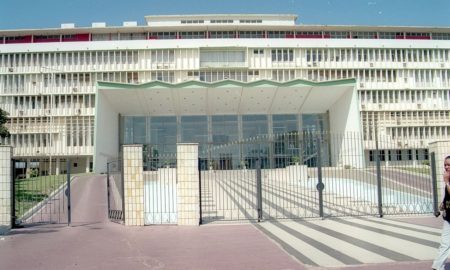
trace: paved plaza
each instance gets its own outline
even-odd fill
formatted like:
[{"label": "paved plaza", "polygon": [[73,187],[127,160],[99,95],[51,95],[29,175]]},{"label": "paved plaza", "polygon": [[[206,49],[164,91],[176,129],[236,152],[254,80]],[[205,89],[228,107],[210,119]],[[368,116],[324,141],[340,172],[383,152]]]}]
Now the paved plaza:
[{"label": "paved plaza", "polygon": [[198,227],[168,226],[127,227],[108,221],[106,214],[106,185],[104,176],[78,178],[72,187],[73,222],[71,226],[60,224],[36,226],[13,230],[9,235],[0,237],[0,269],[7,269],[350,269],[377,269],[394,270],[429,269],[438,247],[442,219],[427,215],[421,216],[378,218],[367,218],[363,217],[324,219],[308,219],[296,221],[267,221],[259,223],[219,224],[212,223]]}]

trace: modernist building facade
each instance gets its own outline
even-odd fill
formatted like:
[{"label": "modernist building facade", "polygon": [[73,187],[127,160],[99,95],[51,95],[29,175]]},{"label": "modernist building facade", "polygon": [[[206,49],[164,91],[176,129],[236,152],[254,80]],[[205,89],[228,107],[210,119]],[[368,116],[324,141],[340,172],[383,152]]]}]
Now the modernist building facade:
[{"label": "modernist building facade", "polygon": [[[145,16],[147,25],[139,25],[135,22],[124,22],[122,26],[107,26],[103,23],[93,23],[91,27],[77,27],[73,24],[63,24],[59,29],[0,30],[0,106],[9,113],[8,127],[12,135],[1,142],[14,145],[14,157],[36,163],[46,161],[52,165],[47,173],[60,173],[65,158],[71,158],[72,170],[78,173],[91,170],[103,171],[107,160],[117,157],[121,144],[136,143],[166,145],[159,151],[174,152],[176,142],[228,143],[295,131],[328,131],[343,134],[353,132],[362,134],[363,143],[360,150],[365,156],[363,163],[371,163],[377,139],[385,162],[407,162],[428,159],[427,143],[450,138],[450,28],[422,27],[297,25],[295,15],[231,15]],[[335,165],[346,165],[341,159]]]}]

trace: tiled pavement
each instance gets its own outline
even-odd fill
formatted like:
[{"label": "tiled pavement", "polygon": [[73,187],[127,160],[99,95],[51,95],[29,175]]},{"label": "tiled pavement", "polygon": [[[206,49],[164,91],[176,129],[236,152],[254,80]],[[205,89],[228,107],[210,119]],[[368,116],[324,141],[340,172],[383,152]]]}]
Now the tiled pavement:
[{"label": "tiled pavement", "polygon": [[254,225],[260,230],[277,243],[289,254],[305,265],[309,266],[338,268],[374,264],[390,264],[397,263],[401,264],[432,260],[436,255],[440,239],[440,225],[443,220],[428,216],[423,217],[387,218],[342,218],[319,220],[310,220],[275,222],[265,222]]}]

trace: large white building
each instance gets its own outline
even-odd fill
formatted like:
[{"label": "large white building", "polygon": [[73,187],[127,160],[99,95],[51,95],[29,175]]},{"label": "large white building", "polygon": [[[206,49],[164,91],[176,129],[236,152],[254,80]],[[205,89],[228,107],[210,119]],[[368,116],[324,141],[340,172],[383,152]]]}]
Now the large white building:
[{"label": "large white building", "polygon": [[[146,16],[147,25],[139,25],[135,22],[124,22],[122,26],[110,26],[97,22],[90,27],[77,27],[73,24],[62,24],[59,29],[0,30],[0,106],[10,114],[8,126],[11,136],[0,142],[14,145],[14,157],[32,162],[50,161],[50,169],[41,173],[58,173],[63,169],[61,164],[69,156],[72,160],[72,172],[90,171],[94,165],[97,171],[103,171],[107,160],[117,156],[121,143],[141,143],[159,145],[162,152],[174,152],[176,142],[225,143],[249,139],[265,134],[277,134],[300,130],[316,130],[340,133],[360,131],[363,135],[363,150],[366,162],[371,162],[378,137],[383,161],[406,162],[428,158],[428,142],[450,138],[450,28],[424,27],[297,25],[295,15],[239,15]],[[342,160],[335,164],[346,165]]]}]

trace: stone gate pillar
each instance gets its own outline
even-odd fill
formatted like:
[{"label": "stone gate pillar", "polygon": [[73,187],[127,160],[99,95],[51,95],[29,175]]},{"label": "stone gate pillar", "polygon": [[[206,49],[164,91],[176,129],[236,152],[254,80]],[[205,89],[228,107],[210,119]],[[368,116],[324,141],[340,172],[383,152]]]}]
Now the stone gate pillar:
[{"label": "stone gate pillar", "polygon": [[198,150],[198,143],[181,143],[177,145],[177,192],[178,196],[177,200],[178,218],[178,225],[185,225],[198,226],[200,218],[199,199],[200,194],[199,189]]},{"label": "stone gate pillar", "polygon": [[123,164],[124,186],[124,205],[125,225],[132,226],[144,226],[144,190],[143,167],[143,145],[123,145]]},{"label": "stone gate pillar", "polygon": [[12,148],[11,146],[6,146],[0,145],[0,235],[8,233],[12,226],[11,222],[11,218],[12,194],[11,195],[12,187],[12,172],[11,168]]}]

